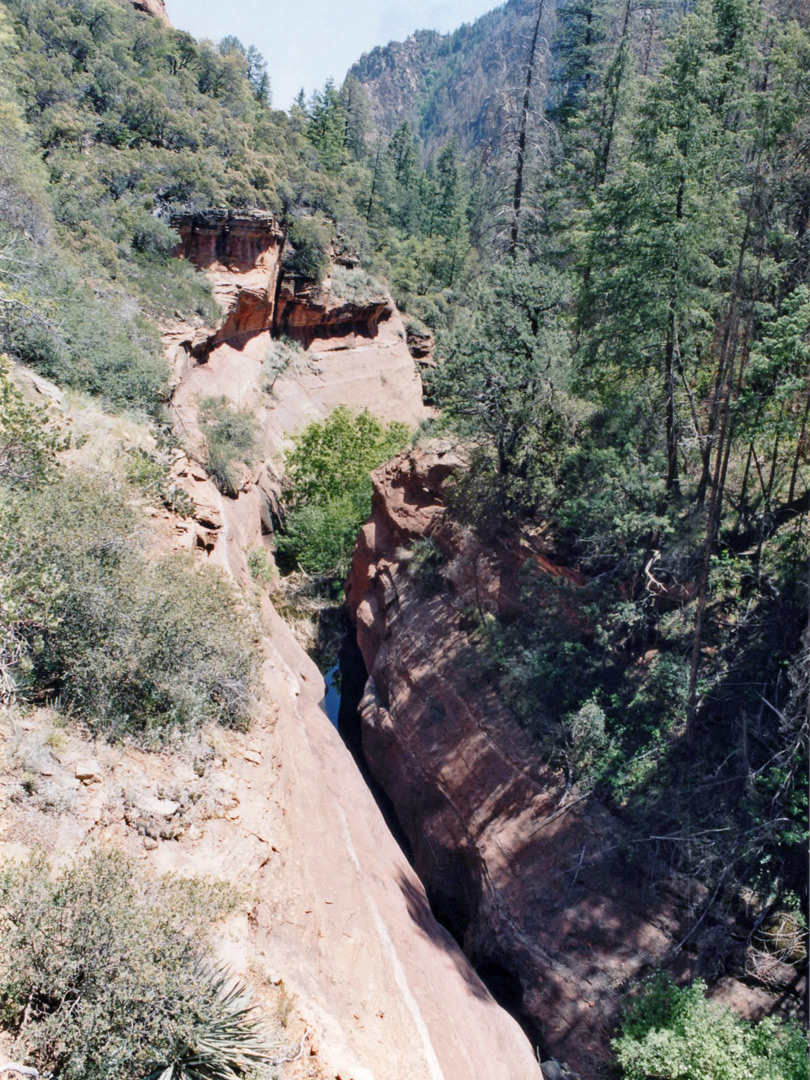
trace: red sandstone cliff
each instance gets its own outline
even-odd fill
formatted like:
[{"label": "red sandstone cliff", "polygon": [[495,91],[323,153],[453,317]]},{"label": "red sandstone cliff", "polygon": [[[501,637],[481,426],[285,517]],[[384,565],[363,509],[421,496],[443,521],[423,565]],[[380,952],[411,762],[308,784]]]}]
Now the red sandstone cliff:
[{"label": "red sandstone cliff", "polygon": [[[286,235],[276,218],[268,212],[215,209],[174,218],[172,223],[181,236],[176,255],[191,262],[207,275],[223,315],[219,324],[210,328],[179,323],[165,328],[164,339],[175,382],[171,405],[177,432],[194,454],[201,444],[197,415],[201,399],[221,396],[254,416],[259,430],[259,445],[252,461],[243,467],[243,483],[236,499],[223,497],[208,478],[203,465],[181,460],[174,471],[178,486],[190,495],[198,509],[195,521],[188,522],[184,542],[203,548],[210,558],[241,579],[246,579],[245,552],[262,542],[262,531],[267,532],[279,491],[281,456],[290,436],[343,404],[357,411],[365,408],[384,421],[400,420],[415,427],[427,413],[422,401],[422,386],[417,365],[409,350],[402,320],[391,299],[381,292],[360,303],[333,295],[329,276],[321,286],[284,275],[282,265]],[[299,346],[287,370],[270,375],[265,361],[281,333]]]},{"label": "red sandstone cliff", "polygon": [[[262,840],[272,853],[259,851],[262,884],[255,926],[276,967],[318,1029],[322,1058],[345,1063],[337,1075],[354,1080],[537,1080],[540,1072],[529,1041],[484,987],[455,943],[430,912],[424,890],[388,830],[348,751],[317,704],[323,692],[322,677],[280,619],[272,613],[273,631],[266,645],[267,694],[278,704],[277,722],[251,732],[251,744],[265,762],[273,759],[275,795],[270,815],[284,840]],[[278,459],[288,436],[341,404],[415,425],[425,415],[418,372],[397,310],[386,295],[358,304],[333,296],[328,284],[310,285],[282,276],[284,234],[270,214],[216,211],[175,222],[182,238],[177,253],[208,274],[223,313],[221,325],[208,329],[177,326],[164,335],[177,378],[172,404],[178,430],[193,450],[200,400],[221,394],[257,419],[261,444],[235,499],[221,495],[198,462],[180,457],[173,472],[178,485],[192,497],[194,517],[176,525],[182,543],[196,547],[247,585],[246,553],[261,543],[271,505],[278,490]],[[304,350],[290,369],[269,383],[264,361],[281,328]],[[249,836],[269,837],[260,794]],[[250,795],[239,791],[245,823]]]},{"label": "red sandstone cliff", "polygon": [[[667,962],[677,971],[695,973],[694,958],[709,951],[712,929],[709,917],[691,933],[688,949],[677,949],[706,900],[697,884],[680,880],[637,847],[626,847],[622,824],[596,801],[568,793],[561,773],[544,762],[536,746],[509,716],[480,671],[464,627],[464,604],[504,610],[516,602],[516,550],[483,550],[448,519],[443,496],[444,484],[464,463],[452,446],[441,445],[400,456],[374,473],[373,513],[358,542],[348,586],[349,604],[369,679],[360,706],[363,749],[372,772],[389,797],[414,849],[416,867],[439,918],[451,927],[473,965],[550,1054],[571,1064],[587,1080],[603,1075],[609,1058],[609,1042],[621,998],[651,966]],[[423,537],[432,537],[450,560],[454,592],[425,589],[409,568],[408,547]],[[768,997],[731,983],[721,988],[752,1016],[774,1005]],[[541,557],[538,562],[548,573],[564,573],[574,584],[582,580]]]},{"label": "red sandstone cliff", "polygon": [[[214,933],[219,958],[251,983],[262,1009],[284,1016],[275,1075],[290,1080],[541,1080],[532,1047],[514,1020],[495,1001],[448,933],[433,919],[423,887],[391,833],[360,771],[321,707],[324,678],[265,598],[262,605],[261,680],[248,733],[213,728],[202,733],[199,754],[189,742],[177,753],[150,754],[128,745],[90,744],[72,727],[52,739],[55,718],[44,708],[18,722],[17,714],[0,717],[0,859],[22,859],[41,849],[60,867],[96,848],[125,850],[154,873],[194,874],[229,883],[241,899],[231,918]],[[413,371],[393,344],[389,355],[377,341],[375,369],[363,347],[354,347],[355,378],[325,357],[314,383],[291,382],[271,410],[255,380],[262,364],[247,347],[217,346],[204,363],[192,363],[180,383],[191,413],[197,395],[223,392],[234,402],[254,408],[264,424],[268,453],[292,426],[342,400],[387,410],[398,394],[412,394]],[[201,465],[178,452],[173,477],[192,496],[195,516],[185,519],[150,505],[149,555],[188,543],[254,588],[244,571],[246,551],[260,542],[269,463],[260,460],[247,474],[237,499],[221,496]],[[82,401],[71,405],[71,428],[84,434],[67,453],[96,467],[128,446],[155,450],[154,436],[131,418],[110,419]],[[50,799],[9,797],[20,788],[21,768],[4,753],[11,740],[23,747]],[[373,394],[376,372],[385,372],[389,397],[376,401]],[[51,393],[45,381],[31,377],[36,392]],[[0,1032],[0,1064],[6,1049]]]}]

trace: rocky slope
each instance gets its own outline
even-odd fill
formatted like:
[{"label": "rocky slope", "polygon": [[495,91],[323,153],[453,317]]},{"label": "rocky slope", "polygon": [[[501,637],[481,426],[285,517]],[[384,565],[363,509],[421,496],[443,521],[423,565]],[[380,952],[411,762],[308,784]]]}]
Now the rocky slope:
[{"label": "rocky slope", "polygon": [[[399,124],[407,121],[421,137],[430,155],[455,136],[463,153],[476,149],[488,157],[501,151],[504,131],[515,132],[515,100],[525,74],[525,67],[537,6],[532,0],[512,0],[448,35],[422,30],[402,42],[393,42],[363,55],[350,71],[367,89],[373,123],[376,129],[389,137]],[[543,28],[544,38],[551,41],[554,24],[554,5],[547,5]]]},{"label": "rocky slope", "polygon": [[[126,850],[156,873],[205,874],[229,882],[245,900],[218,933],[219,955],[255,987],[258,1002],[279,1018],[277,1067],[281,1077],[338,1080],[538,1080],[539,1070],[530,1042],[484,986],[453,939],[433,918],[423,887],[390,832],[351,755],[323,711],[324,679],[265,597],[257,596],[262,606],[262,675],[249,734],[212,728],[174,753],[148,754],[133,747],[90,744],[46,709],[0,719],[0,858],[22,858],[39,847],[59,866],[98,847]],[[147,505],[149,549],[156,557],[175,547],[191,547],[255,591],[246,569],[246,553],[266,535],[279,472],[271,460],[290,433],[341,403],[415,423],[422,414],[420,384],[398,315],[388,298],[351,306],[322,289],[316,294],[292,290],[285,303],[310,342],[301,365],[278,380],[271,398],[263,389],[263,355],[273,338],[282,233],[268,217],[215,215],[184,236],[182,252],[211,274],[224,313],[220,327],[174,327],[166,333],[167,349],[177,362],[174,406],[179,432],[190,453],[176,453],[173,476],[194,504],[188,519]],[[222,496],[195,457],[196,411],[201,397],[218,394],[254,412],[262,427],[262,444],[235,498]],[[147,429],[82,402],[71,404],[74,447],[66,453],[70,462],[103,469],[125,448],[155,449]]]},{"label": "rocky slope", "polygon": [[[324,681],[280,619],[267,608],[268,633],[264,640],[263,692],[249,735],[214,730],[184,755],[157,755],[88,743],[60,731],[47,711],[2,727],[4,768],[0,769],[0,858],[21,858],[37,847],[49,852],[58,866],[95,848],[115,846],[141,860],[155,873],[204,874],[231,882],[247,899],[218,934],[219,956],[254,983],[262,1005],[286,1018],[277,1035],[282,1076],[358,1080],[530,1080],[538,1075],[532,1050],[515,1023],[496,1005],[448,934],[433,920],[422,887],[390,833],[343,743],[320,707]],[[298,1061],[283,1062],[302,1047]]]},{"label": "rocky slope", "polygon": [[[268,603],[265,678],[272,719],[251,732],[248,775],[258,766],[266,780],[238,796],[242,838],[230,837],[228,878],[250,874],[257,882],[257,901],[249,928],[250,956],[266,951],[322,1042],[319,1060],[330,1062],[327,1074],[347,1080],[485,1080],[525,1080],[540,1075],[532,1049],[515,1022],[496,1004],[448,933],[433,919],[423,888],[387,828],[355,764],[321,708],[323,678]],[[400,315],[386,295],[359,304],[333,296],[327,280],[322,287],[305,286],[281,273],[284,234],[267,215],[215,215],[181,224],[181,254],[211,277],[224,320],[207,334],[175,326],[165,337],[178,374],[173,403],[179,431],[193,442],[200,399],[220,394],[257,417],[262,442],[236,499],[223,497],[196,463],[181,458],[174,472],[194,501],[195,515],[182,536],[246,584],[246,551],[267,539],[279,482],[278,454],[290,434],[342,404],[415,425],[425,415],[418,372],[407,345]],[[264,356],[281,328],[302,347],[302,355],[268,387]]]},{"label": "rocky slope", "polygon": [[[413,847],[416,867],[439,918],[450,927],[477,969],[544,1049],[577,1069],[585,1080],[604,1075],[617,1006],[636,979],[661,962],[680,974],[717,974],[726,958],[716,955],[713,916],[701,917],[709,899],[697,885],[676,876],[653,844],[632,844],[621,823],[593,800],[569,792],[560,771],[547,765],[505,710],[482,675],[465,631],[465,608],[506,612],[517,603],[519,564],[531,557],[548,573],[565,575],[575,585],[580,578],[546,558],[541,550],[484,549],[447,518],[442,487],[464,463],[452,446],[441,445],[402,456],[375,472],[373,513],[358,542],[347,592],[368,677],[360,707],[363,750],[372,772],[389,797]],[[435,589],[411,568],[410,545],[428,537],[443,551],[452,588]],[[753,1017],[774,1008],[776,996],[721,978],[716,992]]]}]

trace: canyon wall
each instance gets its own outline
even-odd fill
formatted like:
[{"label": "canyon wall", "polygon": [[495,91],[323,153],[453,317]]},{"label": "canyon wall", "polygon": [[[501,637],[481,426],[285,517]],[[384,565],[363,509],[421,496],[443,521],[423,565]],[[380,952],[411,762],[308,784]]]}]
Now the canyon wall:
[{"label": "canyon wall", "polygon": [[[349,1080],[538,1080],[541,1074],[530,1041],[487,990],[452,937],[433,917],[422,885],[390,833],[356,765],[321,707],[324,678],[268,603],[265,614],[272,630],[264,642],[266,718],[259,717],[233,767],[239,816],[198,839],[192,851],[161,844],[153,859],[161,869],[207,866],[214,872],[220,856],[229,879],[250,881],[257,900],[242,938],[243,962],[259,963],[284,982],[313,1029],[323,1075]],[[182,240],[178,253],[208,274],[224,316],[218,328],[167,327],[166,344],[177,374],[172,403],[178,434],[193,448],[199,439],[198,410],[203,398],[220,395],[258,420],[260,444],[235,497],[222,496],[192,453],[175,462],[175,482],[192,497],[193,517],[172,522],[175,544],[199,549],[250,588],[246,552],[268,540],[280,484],[279,456],[290,435],[341,405],[368,409],[379,418],[416,424],[425,416],[419,376],[398,311],[383,294],[360,303],[333,296],[328,278],[322,286],[309,285],[282,274],[284,235],[270,215],[215,213],[178,223]],[[301,347],[293,364],[269,385],[265,357],[281,330]]]},{"label": "canyon wall", "polygon": [[[360,707],[363,751],[372,773],[389,798],[414,850],[415,866],[439,919],[452,930],[476,969],[546,1053],[569,1063],[587,1080],[606,1075],[618,1005],[640,977],[662,963],[679,975],[702,974],[713,956],[713,917],[699,918],[709,899],[697,883],[680,879],[657,853],[657,845],[635,843],[621,822],[595,800],[568,790],[561,769],[550,767],[528,735],[513,720],[482,673],[480,655],[469,640],[469,611],[510,613],[519,601],[520,564],[531,557],[544,572],[565,577],[575,586],[584,580],[537,548],[521,550],[491,542],[484,547],[447,517],[444,486],[467,463],[449,443],[401,455],[374,473],[374,510],[358,542],[348,586],[348,600],[368,677]],[[716,991],[752,1017],[774,1008],[773,996],[722,978]],[[447,573],[438,587],[420,567],[413,542],[430,540],[441,553]]]},{"label": "canyon wall", "polygon": [[[201,510],[182,535],[243,582],[246,578],[245,552],[267,539],[280,490],[282,456],[291,436],[343,404],[356,411],[366,408],[383,422],[402,421],[414,427],[426,416],[418,367],[409,350],[401,316],[389,296],[381,293],[361,302],[333,295],[330,276],[319,286],[283,273],[284,231],[271,213],[214,210],[172,219],[181,239],[176,254],[190,261],[208,276],[223,317],[213,328],[179,322],[164,327],[164,341],[175,376],[171,405],[176,432],[199,460],[204,460],[198,414],[202,400],[222,396],[233,406],[250,413],[258,425],[258,444],[251,461],[243,464],[241,486],[236,498],[222,497],[201,466],[182,460],[175,469],[175,480]],[[286,339],[288,363],[281,372],[268,366],[268,356],[282,335]]]}]

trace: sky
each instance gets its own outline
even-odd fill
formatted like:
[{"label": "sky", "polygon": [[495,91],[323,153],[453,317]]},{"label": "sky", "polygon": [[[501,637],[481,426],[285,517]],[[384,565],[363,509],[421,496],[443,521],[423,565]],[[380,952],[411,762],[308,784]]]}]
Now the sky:
[{"label": "sky", "polygon": [[272,82],[273,105],[287,110],[302,86],[308,95],[332,76],[339,85],[353,62],[375,46],[403,39],[417,29],[433,29],[448,32],[498,6],[502,0],[415,0],[405,3],[367,0],[247,0],[166,0],[167,14],[175,27],[189,32],[197,38],[210,38],[216,41],[233,34],[246,46],[254,44],[265,57]]}]

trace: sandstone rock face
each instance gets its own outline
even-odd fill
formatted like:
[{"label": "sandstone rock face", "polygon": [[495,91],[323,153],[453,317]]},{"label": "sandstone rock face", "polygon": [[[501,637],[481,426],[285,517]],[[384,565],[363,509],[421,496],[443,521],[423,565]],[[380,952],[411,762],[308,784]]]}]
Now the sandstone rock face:
[{"label": "sandstone rock face", "polygon": [[[621,823],[594,802],[568,793],[561,773],[544,762],[533,744],[506,712],[480,671],[464,630],[463,607],[486,595],[487,606],[505,610],[515,601],[516,553],[462,552],[460,531],[448,521],[441,488],[461,462],[453,447],[439,446],[403,455],[374,473],[374,508],[356,548],[347,594],[369,680],[360,706],[363,750],[370,768],[390,799],[413,847],[416,868],[440,920],[450,928],[488,984],[523,1023],[546,1054],[567,1063],[587,1080],[604,1075],[618,1000],[651,965],[669,960],[682,973],[689,970],[689,958],[675,947],[691,927],[704,899],[696,890],[677,891],[664,868],[637,852],[630,864],[623,853]],[[431,591],[410,571],[406,548],[427,536],[449,555],[459,604],[446,592]],[[533,554],[546,572],[566,575],[575,584],[583,579]],[[766,1002],[748,996],[749,1014]]]},{"label": "sandstone rock face", "polygon": [[[123,819],[129,838],[160,871],[209,872],[250,886],[254,907],[225,950],[233,963],[284,985],[313,1034],[306,1059],[281,1075],[369,1080],[539,1080],[541,1074],[531,1044],[478,978],[452,937],[433,918],[423,887],[390,832],[355,763],[321,707],[324,680],[285,625],[267,605],[263,705],[248,736],[223,736],[222,758],[228,760],[214,821],[185,823],[181,811],[167,819],[155,813],[148,794],[130,798]],[[278,280],[282,243],[272,221],[215,214],[181,229],[183,254],[209,273],[223,312],[223,325],[208,332],[177,324],[166,332],[166,345],[177,376],[172,403],[177,427],[190,449],[173,467],[173,480],[194,505],[193,518],[174,524],[177,546],[193,547],[247,585],[246,552],[264,541],[280,486],[279,455],[291,434],[343,404],[415,425],[425,415],[419,378],[398,311],[385,295],[360,306],[334,297],[327,288],[303,288]],[[194,456],[201,443],[197,415],[201,399],[221,395],[255,416],[261,443],[235,498],[222,496]],[[279,324],[306,348],[292,367],[268,387],[264,359]]]},{"label": "sandstone rock face", "polygon": [[159,19],[170,27],[172,25],[168,17],[164,0],[131,0],[133,6],[136,10],[148,15]]},{"label": "sandstone rock face", "polygon": [[283,241],[283,233],[277,220],[272,213],[260,210],[238,211],[216,208],[192,214],[180,214],[172,217],[172,225],[180,233],[181,242],[175,254],[190,261],[200,269],[245,272],[258,268],[272,270],[277,261],[275,253]]},{"label": "sandstone rock face", "polygon": [[[391,318],[395,311],[393,303],[389,297],[383,294],[362,304],[334,297],[328,288],[309,284],[302,284],[291,278],[283,281],[279,292],[275,326],[279,332],[307,347],[318,339],[372,339],[377,336],[381,323]],[[350,347],[349,342],[344,342],[345,347]]]},{"label": "sandstone rock face", "polygon": [[[402,421],[415,427],[426,416],[419,373],[408,348],[403,322],[390,297],[381,294],[360,305],[331,295],[328,278],[323,286],[305,285],[281,275],[284,234],[273,215],[261,211],[239,212],[213,210],[172,219],[181,237],[177,256],[188,259],[209,276],[223,314],[221,325],[208,329],[178,322],[164,329],[164,344],[175,376],[172,407],[177,431],[200,461],[205,460],[197,416],[200,402],[207,397],[225,397],[235,407],[252,412],[260,433],[254,461],[245,464],[243,482],[236,498],[223,497],[199,466],[177,472],[177,484],[197,506],[196,530],[180,529],[182,545],[199,547],[242,582],[247,579],[245,554],[268,534],[280,492],[282,455],[291,435],[343,404],[356,411],[366,408],[383,421]],[[271,377],[265,365],[266,355],[281,331],[301,345],[285,372]]]},{"label": "sandstone rock face", "polygon": [[171,223],[182,239],[174,254],[191,262],[210,277],[216,299],[223,311],[223,322],[209,337],[206,351],[197,347],[195,354],[202,360],[210,350],[223,341],[239,342],[251,335],[272,329],[285,233],[272,213],[257,210],[237,212],[225,209],[212,209],[204,212],[174,216]]},{"label": "sandstone rock face", "polygon": [[[268,995],[278,986],[288,1015],[279,1050],[281,1080],[522,1080],[541,1080],[532,1048],[516,1024],[494,1001],[448,933],[433,920],[422,885],[391,835],[355,763],[322,709],[323,678],[278,616],[267,607],[261,693],[248,734],[213,729],[200,746],[205,767],[177,755],[145,753],[131,747],[99,745],[97,760],[87,763],[87,744],[69,731],[54,752],[52,720],[43,709],[27,730],[27,753],[41,756],[40,779],[31,795],[21,792],[18,775],[0,759],[3,813],[0,817],[0,859],[21,859],[42,848],[58,868],[95,849],[123,849],[155,874],[201,875],[230,883],[244,900],[215,938],[219,958],[254,983],[257,1003],[272,1013],[277,1006]],[[0,743],[10,738],[12,721],[0,717]]]},{"label": "sandstone rock face", "polygon": [[[270,1016],[285,1016],[278,1035],[278,1080],[541,1080],[533,1049],[515,1021],[499,1007],[448,933],[433,918],[422,885],[389,830],[353,758],[323,711],[324,678],[265,598],[258,646],[261,673],[248,733],[211,726],[181,744],[176,752],[148,753],[130,744],[89,743],[74,726],[61,727],[49,709],[32,710],[21,722],[10,710],[0,715],[0,864],[43,849],[58,870],[96,849],[125,851],[153,874],[199,875],[232,885],[238,908],[213,934],[217,957],[251,983],[255,1002]],[[266,465],[247,472],[237,499],[224,499],[196,461],[179,452],[172,466],[173,481],[189,493],[196,515],[187,519],[168,513],[148,531],[155,546],[144,554],[159,556],[174,538],[239,575],[247,549],[262,537],[261,509],[270,477]],[[212,357],[214,386],[240,401],[244,355],[237,350]],[[8,1060],[1,1031],[0,1062]]]}]

